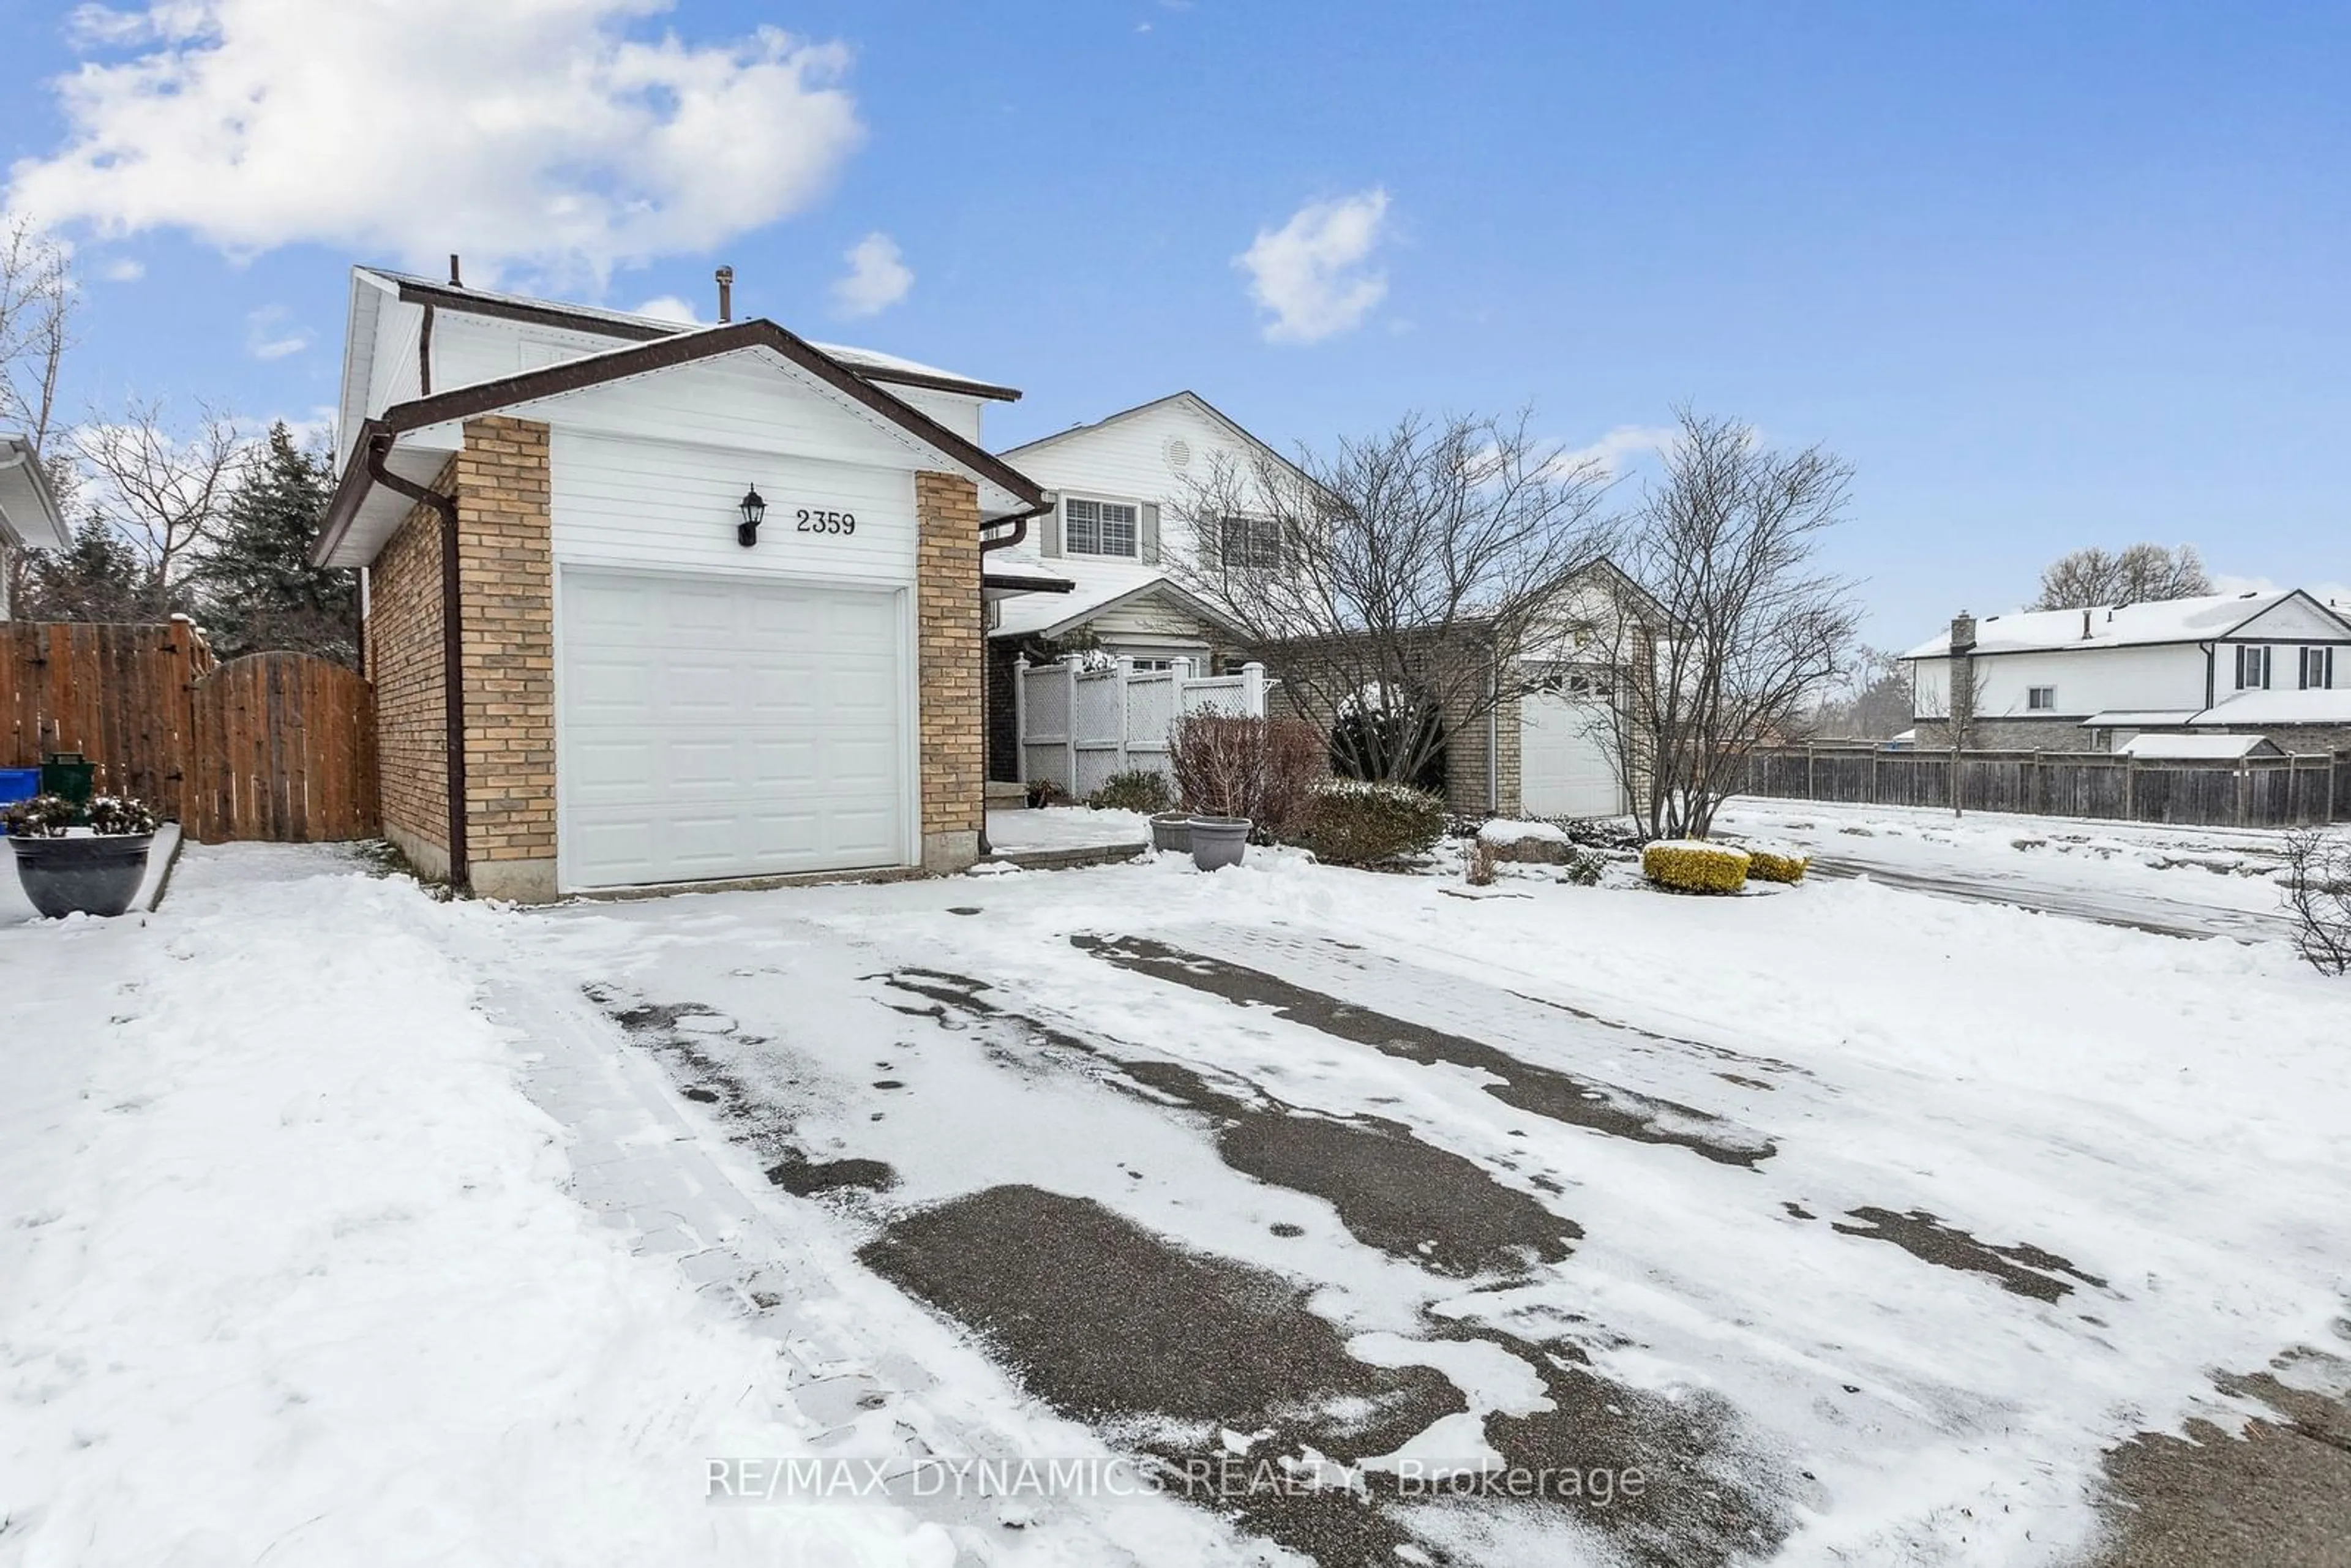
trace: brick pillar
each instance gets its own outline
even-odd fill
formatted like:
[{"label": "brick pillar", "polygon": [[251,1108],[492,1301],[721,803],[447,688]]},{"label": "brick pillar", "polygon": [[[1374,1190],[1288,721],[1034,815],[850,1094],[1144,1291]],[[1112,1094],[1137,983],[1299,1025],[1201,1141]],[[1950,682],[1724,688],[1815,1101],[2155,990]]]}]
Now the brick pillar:
[{"label": "brick pillar", "polygon": [[926,472],[915,475],[918,534],[916,599],[918,657],[922,864],[934,873],[959,871],[977,861],[984,812],[983,656],[979,512],[974,482],[957,476]]},{"label": "brick pillar", "polygon": [[[383,832],[423,876],[437,880],[448,875],[447,734],[443,690],[441,517],[436,509],[421,505],[412,508],[371,567],[369,613],[365,628],[367,673],[375,695],[378,790]],[[455,459],[434,478],[429,487],[445,494],[455,483]]]},{"label": "brick pillar", "polygon": [[467,422],[456,466],[464,631],[462,667],[466,733],[467,851],[471,885],[483,896],[544,902],[557,894],[553,643],[553,576],[548,426],[496,415]]}]

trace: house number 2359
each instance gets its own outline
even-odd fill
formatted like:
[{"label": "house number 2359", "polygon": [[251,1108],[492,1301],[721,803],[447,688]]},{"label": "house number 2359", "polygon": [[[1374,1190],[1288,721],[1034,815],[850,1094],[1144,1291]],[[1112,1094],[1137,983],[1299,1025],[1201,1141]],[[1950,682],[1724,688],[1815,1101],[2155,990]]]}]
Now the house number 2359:
[{"label": "house number 2359", "polygon": [[852,512],[800,508],[796,511],[796,532],[840,535],[852,535],[856,528],[856,518]]}]

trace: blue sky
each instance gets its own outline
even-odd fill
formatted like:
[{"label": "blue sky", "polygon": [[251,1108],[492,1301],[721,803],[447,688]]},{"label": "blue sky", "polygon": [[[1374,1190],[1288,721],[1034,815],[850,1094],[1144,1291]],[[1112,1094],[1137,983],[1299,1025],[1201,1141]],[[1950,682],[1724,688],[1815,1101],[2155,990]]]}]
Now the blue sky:
[{"label": "blue sky", "polygon": [[[738,309],[1024,388],[988,434],[1007,444],[1188,385],[1277,444],[1377,428],[1405,409],[1533,410],[1538,429],[1574,447],[1666,423],[1677,401],[1754,421],[1775,442],[1827,444],[1858,469],[1834,564],[1863,579],[1877,641],[1915,642],[1960,605],[1989,612],[2029,597],[2041,563],[2074,545],[2194,542],[2218,572],[2283,581],[2351,582],[2351,491],[2337,456],[2351,423],[2351,10],[2327,7],[1307,5],[1110,0],[1062,5],[737,4],[549,0],[502,32],[478,0],[409,0],[399,7],[253,0],[105,12],[0,1],[0,146],[13,168],[10,197],[74,235],[88,287],[72,392],[101,407],[127,392],[225,400],[247,415],[311,417],[332,398],[349,263],[466,255],[469,277],[632,308],[668,296],[709,311],[713,266],[737,267]],[[1270,241],[1276,313],[1254,300],[1243,255]],[[179,73],[167,102],[129,91],[125,66]],[[842,292],[851,251],[873,235],[859,291]]]}]

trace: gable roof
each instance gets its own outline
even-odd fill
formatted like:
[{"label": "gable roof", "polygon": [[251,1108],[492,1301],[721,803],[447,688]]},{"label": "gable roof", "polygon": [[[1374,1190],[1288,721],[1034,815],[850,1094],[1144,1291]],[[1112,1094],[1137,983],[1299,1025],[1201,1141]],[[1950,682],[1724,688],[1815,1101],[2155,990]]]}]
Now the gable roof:
[{"label": "gable roof", "polygon": [[70,532],[30,438],[17,434],[0,434],[0,540],[45,550],[64,550],[71,547]]},{"label": "gable roof", "polygon": [[754,319],[681,332],[395,404],[371,421],[354,441],[310,557],[315,564],[329,564],[375,484],[367,469],[371,444],[395,444],[401,434],[749,350],[769,351],[800,369],[841,397],[898,428],[975,479],[998,486],[1031,511],[1043,506],[1043,491],[1018,471],[770,320]]},{"label": "gable roof", "polygon": [[1006,602],[990,637],[1062,637],[1099,616],[1147,599],[1159,599],[1206,624],[1238,638],[1244,631],[1214,605],[1177,587],[1159,568],[1137,562],[1062,557],[1052,559],[1050,569],[1070,581],[1070,590],[1050,599]]},{"label": "gable roof", "polygon": [[[401,302],[610,337],[629,341],[647,341],[708,329],[693,324],[594,307],[546,300],[449,284],[375,267],[358,267],[355,272],[388,285]],[[1022,394],[1016,389],[978,381],[906,359],[853,346],[812,345],[870,382],[914,386],[997,401],[1018,401]]]},{"label": "gable roof", "polygon": [[[2351,620],[2301,589],[2231,595],[2213,595],[2109,607],[2016,612],[1985,617],[1978,624],[1975,653],[2031,653],[2223,641],[2255,619],[2295,601],[2332,622],[2343,638],[2351,639]],[[1901,654],[1905,660],[1948,657],[1950,652],[1949,631]]]},{"label": "gable roof", "polygon": [[1183,403],[1242,443],[1273,459],[1302,480],[1312,481],[1288,458],[1190,390],[1184,390],[1105,416],[1093,422],[1081,424],[1006,449],[1000,455],[1034,452],[1071,439],[1097,434],[1121,423],[1173,403]]},{"label": "gable roof", "polygon": [[2235,760],[2255,756],[2280,756],[2280,748],[2262,735],[2199,734],[2141,734],[2115,749],[2116,755],[2149,759],[2178,760]]}]

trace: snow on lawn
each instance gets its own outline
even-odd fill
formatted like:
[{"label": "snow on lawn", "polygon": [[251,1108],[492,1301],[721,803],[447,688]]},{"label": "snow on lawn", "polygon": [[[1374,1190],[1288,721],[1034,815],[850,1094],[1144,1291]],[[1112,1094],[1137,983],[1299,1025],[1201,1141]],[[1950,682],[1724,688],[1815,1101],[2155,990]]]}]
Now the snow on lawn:
[{"label": "snow on lawn", "polygon": [[332,852],[243,846],[190,852],[153,916],[0,928],[0,1562],[26,1564],[447,1563],[703,1562],[946,1565],[955,1552],[944,1531],[890,1508],[714,1511],[692,1484],[698,1456],[807,1452],[773,1347],[708,1311],[673,1268],[646,1266],[559,1190],[568,1168],[555,1127],[516,1092],[508,1046],[471,1005],[475,983],[435,941],[453,925],[511,923],[488,909],[435,906],[408,883],[371,880]]},{"label": "snow on lawn", "polygon": [[1752,799],[1736,801],[1718,816],[1718,834],[1737,839],[1767,837],[1795,842],[1817,857],[1824,870],[1862,873],[1918,888],[1971,895],[2009,894],[2020,902],[2100,919],[2130,919],[2210,935],[2251,936],[2281,933],[2282,832],[2168,827],[1988,813],[1953,817],[1949,811]]},{"label": "snow on lawn", "polygon": [[[1791,1558],[2000,1563],[2053,1560],[2085,1539],[2102,1449],[2134,1432],[2231,1408],[2210,1382],[2301,1344],[2327,1345],[2350,1289],[2351,988],[2310,975],[2280,943],[2190,942],[1847,880],[1728,900],[1518,881],[1519,897],[1463,901],[1440,879],[1342,872],[1253,852],[1249,867],[1204,877],[1171,855],[1133,866],[872,889],[833,888],[549,915],[539,963],[590,950],[652,999],[705,998],[754,1036],[727,1071],[788,1083],[793,1125],[828,1158],[879,1157],[904,1178],[884,1211],[1017,1181],[1095,1198],[1157,1235],[1312,1282],[1316,1309],[1356,1334],[1419,1336],[1442,1318],[1567,1334],[1606,1375],[1642,1388],[1726,1397],[1759,1452],[1816,1479],[1794,1488]],[[1255,1085],[1285,1106],[1399,1123],[1583,1228],[1573,1256],[1502,1291],[1431,1278],[1353,1240],[1314,1199],[1236,1176],[1201,1139],[1084,1082],[955,1047],[957,1036],[871,1030],[837,977],[861,963],[979,977],[994,1003],[1091,1040]],[[1698,1108],[1774,1145],[1752,1168],[1551,1122],[1493,1100],[1479,1071],[1420,1066],[1106,962],[1070,937],[1138,935],[1216,961],[1270,970],[1364,1008],[1492,1043],[1520,1059]],[[1629,1028],[1575,1025],[1569,1009]]]},{"label": "snow on lawn", "polygon": [[[1176,855],[1106,868],[520,910],[429,904],[406,883],[333,874],[329,858],[248,847],[196,853],[152,920],[0,929],[12,1015],[0,1111],[0,1514],[31,1521],[22,1560],[110,1562],[251,1560],[280,1538],[308,1559],[920,1561],[946,1539],[890,1511],[705,1511],[691,1455],[804,1451],[774,1360],[653,1257],[631,1257],[559,1191],[569,1138],[515,1093],[513,1051],[468,1005],[475,988],[704,1009],[663,1059],[693,1074],[712,1148],[763,1126],[813,1160],[886,1162],[895,1186],[788,1203],[843,1258],[907,1216],[1012,1186],[1091,1200],[1151,1236],[1299,1281],[1360,1363],[1435,1369],[1460,1396],[1396,1454],[1476,1447],[1475,1411],[1512,1420],[1547,1402],[1533,1379],[1586,1356],[1593,1374],[1666,1408],[1731,1410],[1726,1477],[1772,1509],[1787,1561],[2058,1563],[2087,1539],[2102,1450],[2135,1432],[2237,1408],[2211,1382],[2332,1337],[2351,1290],[2351,986],[2314,977],[2278,941],[2192,942],[1847,879],[1722,900],[1514,878],[1508,897],[1461,898],[1458,881],[1336,871],[1281,852],[1207,876]],[[1459,1228],[1384,1249],[1315,1186],[1329,1172],[1235,1166],[1218,1126],[1278,1138],[1260,1113],[1403,1130],[1465,1183]],[[867,1348],[913,1359],[928,1394],[1026,1442],[1074,1442],[889,1287],[844,1263]],[[1608,1562],[1612,1545],[1555,1518],[1425,1508],[1413,1531],[1481,1561]],[[1429,1261],[1482,1224],[1536,1211],[1573,1248],[1504,1280]],[[1257,1111],[1202,1118],[1105,1082],[1144,1059],[1257,1095]],[[1594,1113],[1652,1106],[1641,1137],[1494,1094],[1532,1071],[1588,1078]],[[1500,1071],[1386,1050],[1416,1028],[1506,1056]],[[1254,1006],[1204,988],[1216,973],[1258,975]],[[1144,1563],[1218,1560],[1196,1541],[1137,1552]],[[1100,1344],[1074,1346],[1094,1376],[1124,1367]]]}]

